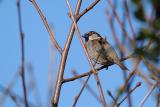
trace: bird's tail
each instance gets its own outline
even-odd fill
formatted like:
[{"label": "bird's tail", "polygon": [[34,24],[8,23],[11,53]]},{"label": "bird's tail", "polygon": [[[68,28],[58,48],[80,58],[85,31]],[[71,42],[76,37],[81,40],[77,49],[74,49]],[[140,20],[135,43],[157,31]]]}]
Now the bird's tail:
[{"label": "bird's tail", "polygon": [[129,70],[125,65],[120,62],[118,63],[117,63],[122,70],[128,71]]}]

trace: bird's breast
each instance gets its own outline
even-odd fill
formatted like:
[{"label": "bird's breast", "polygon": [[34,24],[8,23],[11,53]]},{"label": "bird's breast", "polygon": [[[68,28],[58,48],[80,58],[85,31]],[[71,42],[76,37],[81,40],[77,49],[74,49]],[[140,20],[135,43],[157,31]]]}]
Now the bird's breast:
[{"label": "bird's breast", "polygon": [[86,44],[87,49],[90,56],[92,60],[99,64],[105,65],[106,64],[108,60],[107,61],[106,57],[107,59],[106,54],[102,47],[100,43],[96,41],[88,41]]}]

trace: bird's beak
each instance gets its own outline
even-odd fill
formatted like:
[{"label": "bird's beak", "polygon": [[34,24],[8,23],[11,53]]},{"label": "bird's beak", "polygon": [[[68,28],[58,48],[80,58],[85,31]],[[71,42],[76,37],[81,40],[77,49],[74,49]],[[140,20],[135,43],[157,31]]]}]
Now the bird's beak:
[{"label": "bird's beak", "polygon": [[84,38],[86,38],[86,36],[84,35],[81,36]]}]

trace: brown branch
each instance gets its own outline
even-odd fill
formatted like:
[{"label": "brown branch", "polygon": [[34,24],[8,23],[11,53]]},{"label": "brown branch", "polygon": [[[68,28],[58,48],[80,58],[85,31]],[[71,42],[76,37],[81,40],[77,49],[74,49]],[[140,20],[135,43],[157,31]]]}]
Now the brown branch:
[{"label": "brown branch", "polygon": [[[5,100],[9,93],[9,90],[13,87],[16,82],[19,78],[18,77],[19,77],[19,71],[15,72],[14,76],[13,76],[13,78],[10,80],[10,83],[6,86],[6,88],[3,87],[3,86],[0,85],[0,91],[3,91],[3,94],[1,95],[1,97],[0,97],[0,106],[3,106],[4,101],[5,102]],[[4,90],[4,91],[3,90]]]},{"label": "brown branch", "polygon": [[78,35],[78,37],[82,46],[84,50],[89,63],[91,68],[94,73],[94,76],[97,83],[98,88],[100,92],[101,99],[103,103],[103,106],[106,107],[107,107],[107,105],[105,101],[105,98],[103,93],[101,84],[99,80],[98,74],[96,72],[96,70],[95,70],[90,58],[87,50],[83,42],[82,38],[80,34],[80,32],[78,28],[77,24],[75,20],[75,16],[74,18],[70,4],[68,0],[65,1],[67,1],[67,5],[68,5],[72,20],[76,29],[76,31]]},{"label": "brown branch", "polygon": [[87,83],[89,80],[91,75],[89,75],[86,80],[80,91],[76,97],[75,96],[75,100],[74,103],[72,107],[75,107],[77,102],[79,98],[82,93],[82,92],[87,85]]},{"label": "brown branch", "polygon": [[[91,86],[87,84],[86,87],[86,89],[92,94],[90,95],[94,95],[93,96],[97,101],[101,103],[100,97],[96,94],[96,92],[90,87]],[[83,84],[87,81],[82,80],[84,79],[79,79],[80,83]],[[72,71],[72,74],[75,76],[79,74],[75,71]],[[90,75],[89,74],[89,76],[90,76]]]},{"label": "brown branch", "polygon": [[122,89],[126,90],[125,89],[127,88],[129,81],[131,78],[131,76],[132,78],[134,74],[135,74],[139,64],[141,61],[142,60],[138,59],[134,67],[133,68],[133,69],[130,73],[128,77],[126,79]]},{"label": "brown branch", "polygon": [[[70,30],[70,32],[68,36],[67,41],[64,48],[62,55],[60,64],[58,74],[56,85],[54,95],[52,98],[52,107],[57,107],[58,105],[60,93],[62,85],[64,71],[66,63],[66,61],[68,54],[70,46],[73,36],[75,29],[74,25],[72,23],[72,26]],[[82,2],[82,0],[78,0],[75,11],[75,14],[79,14],[80,7]]]},{"label": "brown branch", "polygon": [[108,21],[111,29],[112,35],[116,44],[116,45],[120,51],[121,55],[123,55],[123,54],[126,49],[122,44],[119,39],[116,33],[114,25],[114,20],[112,19],[114,19],[113,15],[111,16],[108,11],[107,9],[106,11],[107,16],[108,14]]},{"label": "brown branch", "polygon": [[126,96],[120,101],[121,102],[117,104],[120,106],[120,104],[122,104],[125,99],[129,96],[130,96],[130,94],[134,91],[140,86],[141,86],[141,82],[138,82],[136,86],[128,92]]},{"label": "brown branch", "polygon": [[[9,88],[8,87],[5,87],[3,85],[0,84],[0,92],[2,92],[3,94],[6,94],[11,97],[12,99],[14,95],[14,98],[16,98],[17,102],[14,101],[16,103],[20,102],[24,104],[24,98],[22,97],[13,92],[12,92],[12,90]],[[30,107],[37,107],[38,106],[30,102],[28,102],[28,103]],[[2,104],[0,103],[0,105],[2,107]],[[4,102],[3,100],[0,100],[0,101],[3,101]],[[1,99],[3,99],[2,96]],[[6,92],[8,92],[6,93]],[[13,100],[13,99],[12,100]],[[17,104],[16,105],[17,105]]]},{"label": "brown branch", "polygon": [[[123,19],[122,23],[124,28],[126,28],[126,24],[127,20],[125,19],[127,19],[126,15],[127,15],[126,11],[127,11],[125,8],[122,14],[123,14],[123,18],[122,21]],[[126,35],[125,31],[123,30],[122,29],[122,43],[126,46],[125,44],[126,40],[125,36],[123,36],[124,35]],[[131,96],[128,96],[127,99],[128,107],[132,107],[132,101]],[[132,83],[130,83],[127,87],[126,91],[125,89],[126,93],[129,93],[130,87]],[[126,72],[123,72],[123,74],[124,82],[126,80],[127,76]],[[121,57],[124,55],[123,51],[120,53]]]},{"label": "brown branch", "polygon": [[149,91],[148,92],[142,100],[138,106],[138,107],[142,107],[145,102],[149,96],[155,88],[157,86],[157,82],[155,83],[151,86]]},{"label": "brown branch", "polygon": [[123,0],[124,6],[126,10],[126,14],[129,25],[131,29],[132,35],[133,33],[133,35],[134,40],[136,38],[136,34],[134,30],[133,26],[129,12],[128,3],[127,5],[127,0]]},{"label": "brown branch", "polygon": [[[122,36],[122,41],[122,43],[120,42],[120,40],[116,34],[114,23],[115,20],[113,19],[115,19],[114,14],[114,12],[111,16],[109,13],[109,11],[106,11],[106,12],[108,16],[108,20],[110,21],[107,21],[111,24],[109,24],[112,32],[112,35],[116,44],[116,45],[118,48],[120,52],[120,56],[123,57],[126,49],[125,45],[124,45],[122,45],[123,42],[123,44],[126,44],[124,43],[125,41],[126,40],[125,36]],[[123,23],[122,21],[123,28],[125,28],[126,16],[126,12],[125,11],[127,10],[124,10],[122,17],[123,15]],[[128,106],[131,107],[132,107],[131,97],[130,96],[127,98],[128,102]],[[123,73],[123,77],[125,81],[127,77],[127,73],[125,72],[121,72]],[[116,11],[117,7],[116,9],[117,5],[117,1],[114,1],[114,8]],[[126,93],[128,93],[130,88],[128,84],[127,90],[126,88]],[[126,34],[124,30],[122,30],[122,35],[124,35]],[[117,105],[115,106],[118,106],[116,102],[113,102]]]},{"label": "brown branch", "polygon": [[[73,106],[74,107],[75,107],[77,102],[85,87],[89,90],[89,91],[97,100],[97,101],[101,102],[99,99],[100,99],[90,87],[91,86],[87,85],[88,82],[91,75],[91,73],[87,78],[85,82],[83,81],[84,84],[83,85],[79,93],[75,98],[75,100]],[[99,54],[98,57],[97,57],[95,62],[93,66],[95,67],[96,64],[99,57]],[[76,75],[78,74],[74,71],[71,72],[75,75]],[[102,104],[104,102],[100,103]]]},{"label": "brown branch", "polygon": [[158,107],[160,103],[160,94],[159,92],[157,96],[156,107]]},{"label": "brown branch", "polygon": [[117,21],[119,25],[125,33],[124,37],[125,35],[127,39],[128,38],[129,41],[133,41],[132,40],[129,36],[126,30],[123,25],[123,24],[120,19],[116,11],[115,10],[114,6],[111,1],[112,0],[107,0],[107,1],[109,4],[112,10]]},{"label": "brown branch", "polygon": [[78,21],[80,18],[81,17],[90,10],[101,0],[97,0],[94,2],[88,7],[81,12],[78,16],[76,15],[78,17],[76,17]]},{"label": "brown branch", "polygon": [[25,58],[24,51],[24,34],[22,30],[22,24],[21,11],[20,4],[20,0],[17,0],[17,8],[18,14],[19,28],[20,33],[21,47],[21,68],[20,72],[22,81],[23,93],[24,97],[24,101],[25,107],[28,107],[27,94],[27,90],[25,80],[25,74],[24,63],[25,61],[24,56]]},{"label": "brown branch", "polygon": [[110,91],[108,90],[107,89],[107,93],[112,99],[116,105],[118,107],[119,107],[118,102],[117,104],[117,99],[115,98],[114,97]]},{"label": "brown branch", "polygon": [[[69,78],[63,80],[63,84],[64,83],[76,80],[77,79],[87,76],[94,73],[93,72],[91,69],[90,71],[76,76]],[[96,69],[97,73],[98,72],[103,69],[106,68],[106,66],[102,66],[97,68]],[[133,57],[133,55],[130,55],[126,57],[121,59],[121,61],[123,61]],[[113,65],[113,63],[109,63],[108,62],[107,67],[109,66]]]},{"label": "brown branch", "polygon": [[[72,24],[68,37],[63,51],[60,64],[59,68],[57,81],[54,95],[52,98],[52,105],[53,107],[57,107],[59,99],[60,93],[60,92],[62,85],[64,70],[66,63],[66,61],[68,54],[70,46],[73,36],[75,29],[75,28],[74,24]],[[79,14],[79,12],[82,0],[78,0],[78,1],[75,11],[75,15]],[[79,19],[81,18],[77,19],[77,22]],[[92,9],[91,7],[90,9]]]},{"label": "brown branch", "polygon": [[40,9],[35,1],[36,0],[30,0],[36,9],[42,20],[47,30],[51,40],[52,41],[54,45],[60,53],[61,55],[63,51],[62,49],[57,42],[51,29],[49,26],[49,25],[46,19]]},{"label": "brown branch", "polygon": [[[127,89],[129,80],[132,78],[130,77],[133,77],[136,72],[136,68],[137,69],[139,64],[141,60],[139,59],[138,59],[133,68],[129,75],[126,79],[125,82],[121,87],[121,89],[123,92]],[[118,93],[115,99],[118,100],[118,98],[119,98],[121,94],[119,93]],[[113,103],[112,107],[114,107],[115,103]]]},{"label": "brown branch", "polygon": [[29,84],[31,89],[32,89],[35,99],[36,103],[38,107],[42,107],[43,106],[41,100],[40,94],[37,84],[35,73],[31,64],[30,62],[27,67],[28,68],[29,82],[30,80]]},{"label": "brown branch", "polygon": [[20,107],[20,105],[17,100],[16,96],[10,96],[13,101],[16,105],[18,107]]}]

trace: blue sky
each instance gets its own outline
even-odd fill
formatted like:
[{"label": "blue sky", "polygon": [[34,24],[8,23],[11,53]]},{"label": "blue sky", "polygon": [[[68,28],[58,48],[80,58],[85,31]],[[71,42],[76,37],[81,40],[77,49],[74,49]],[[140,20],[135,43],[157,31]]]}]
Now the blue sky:
[{"label": "blue sky", "polygon": [[[40,99],[45,107],[46,106],[48,95],[49,77],[50,71],[54,71],[53,75],[50,75],[54,81],[54,87],[55,85],[55,78],[57,74],[59,62],[60,62],[60,56],[58,52],[54,47],[49,37],[44,25],[37,12],[33,6],[32,3],[27,0],[21,2],[22,21],[23,27],[23,31],[25,35],[25,58],[27,85],[30,77],[28,74],[28,70],[27,68],[28,64],[31,64],[37,81],[37,85],[40,93]],[[0,75],[0,84],[6,87],[12,80],[16,72],[18,72],[21,64],[20,41],[17,12],[16,0],[3,0],[0,4],[0,47],[1,51],[0,56],[0,66],[1,70]],[[47,0],[49,1],[41,0],[36,0],[39,6],[43,13],[46,17],[50,25],[53,29],[56,39],[62,48],[64,47],[70,27],[72,22],[68,16],[68,8],[65,0]],[[108,18],[105,13],[105,9],[111,9],[105,0],[104,0],[98,3],[93,9],[82,17],[78,23],[81,34],[91,30],[97,31],[102,35],[106,36],[108,41],[115,47],[115,44],[111,35],[112,34],[108,23]],[[72,77],[71,71],[75,70],[79,73],[89,72],[90,68],[83,50],[75,33],[68,57],[64,77]],[[111,98],[107,94],[106,90],[110,90],[114,93],[116,93],[117,89],[123,82],[123,78],[121,69],[118,66],[114,65],[107,70],[102,70],[99,74],[100,79],[103,88],[107,103],[111,102]],[[78,93],[82,85],[76,79],[76,81],[64,84],[62,88],[61,93],[59,107],[70,107],[73,103],[75,95]],[[139,103],[147,92],[148,87],[140,77],[136,76],[134,81],[131,87],[134,87],[138,81],[142,82],[142,86],[137,89],[132,95],[133,103],[134,107],[137,107]],[[91,94],[85,89],[78,102],[77,107],[93,106],[94,107],[102,107]],[[19,76],[18,76],[11,90],[18,95],[22,97],[22,91],[21,80]],[[3,107],[16,107],[15,102],[14,104],[8,96],[3,103]],[[154,97],[151,95],[143,107],[149,107],[155,105]],[[93,75],[89,81],[89,85],[93,88],[92,89],[98,93],[98,89],[95,81]],[[28,89],[28,100],[34,104],[36,104],[36,101],[34,97],[34,93]],[[121,18],[122,16],[122,0],[118,0],[118,13]],[[82,10],[95,0],[83,1],[81,9]],[[131,71],[133,64],[131,60],[126,61],[126,65]],[[139,25],[133,17],[134,28],[137,32]],[[117,28],[116,32],[120,39],[121,37],[121,30]],[[72,8],[73,10],[77,0],[71,0]],[[123,107],[127,107],[126,100],[122,105]],[[130,33],[130,28],[126,30]],[[0,95],[4,94],[0,92]],[[143,65],[140,66],[143,68]],[[146,69],[143,70],[146,71]]]}]

